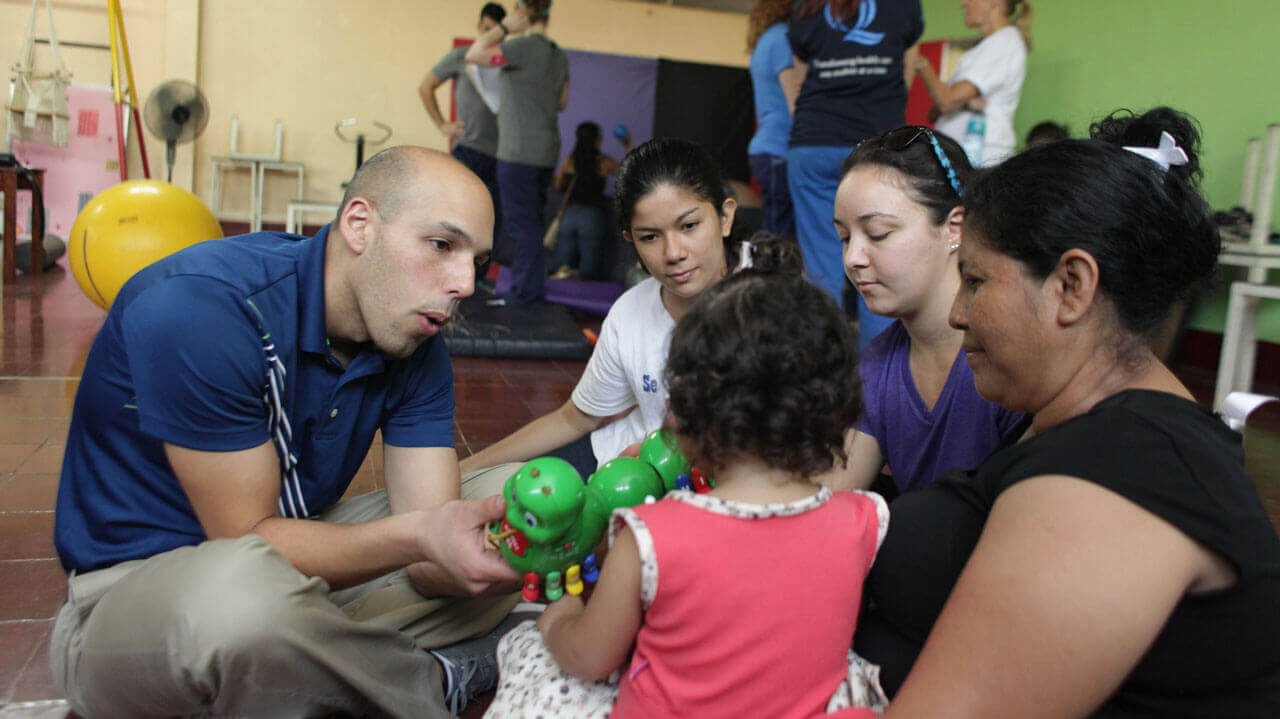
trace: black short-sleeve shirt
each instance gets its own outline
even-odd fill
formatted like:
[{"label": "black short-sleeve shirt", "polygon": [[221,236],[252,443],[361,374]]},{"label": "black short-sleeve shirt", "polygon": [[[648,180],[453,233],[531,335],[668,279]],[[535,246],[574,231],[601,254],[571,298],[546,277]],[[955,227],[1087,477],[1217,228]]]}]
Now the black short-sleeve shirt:
[{"label": "black short-sleeve shirt", "polygon": [[977,541],[992,506],[1003,491],[1023,479],[1047,475],[1067,475],[1095,483],[1131,500],[1230,561],[1238,571],[1238,583],[1226,590],[1183,597],[1151,647],[1119,689],[1094,715],[1101,717],[1280,717],[1280,544],[1251,479],[1244,473],[1242,439],[1207,408],[1167,393],[1131,389],[1108,398],[1088,412],[1029,439],[996,452],[977,471],[951,474],[925,490],[901,496],[892,503],[890,529],[867,582],[871,608],[858,630],[855,648],[871,661],[881,664],[884,685],[891,694],[902,683]]}]

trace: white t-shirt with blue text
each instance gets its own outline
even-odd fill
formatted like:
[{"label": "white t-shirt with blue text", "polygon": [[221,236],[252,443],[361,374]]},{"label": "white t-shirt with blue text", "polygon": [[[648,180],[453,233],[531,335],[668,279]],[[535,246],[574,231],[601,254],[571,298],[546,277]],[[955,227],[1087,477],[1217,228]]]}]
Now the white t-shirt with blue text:
[{"label": "white t-shirt with blue text", "polygon": [[602,463],[614,458],[629,445],[641,441],[647,433],[662,426],[666,414],[668,393],[663,377],[668,348],[675,323],[661,301],[659,281],[649,278],[626,291],[615,303],[604,320],[595,350],[570,398],[578,409],[589,415],[608,417],[635,406],[631,413],[594,431],[590,437],[596,462]]}]

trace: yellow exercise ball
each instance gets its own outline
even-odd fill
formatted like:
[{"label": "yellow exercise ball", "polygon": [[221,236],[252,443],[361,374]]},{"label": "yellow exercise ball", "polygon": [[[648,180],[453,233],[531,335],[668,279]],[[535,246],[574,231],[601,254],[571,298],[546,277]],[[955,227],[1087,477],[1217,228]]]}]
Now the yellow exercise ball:
[{"label": "yellow exercise ball", "polygon": [[104,190],[86,204],[74,222],[68,244],[68,258],[74,277],[84,293],[103,309],[108,309],[119,291],[130,277],[143,268],[177,251],[204,240],[223,237],[221,227],[212,213],[195,195],[170,183],[153,180],[129,180]]}]

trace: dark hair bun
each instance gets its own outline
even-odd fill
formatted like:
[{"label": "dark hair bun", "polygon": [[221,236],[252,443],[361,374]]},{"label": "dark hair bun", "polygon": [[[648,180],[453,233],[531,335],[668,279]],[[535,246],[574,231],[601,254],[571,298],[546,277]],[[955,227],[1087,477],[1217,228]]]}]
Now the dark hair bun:
[{"label": "dark hair bun", "polygon": [[1196,123],[1189,115],[1162,105],[1138,115],[1127,109],[1118,110],[1090,125],[1090,138],[1118,146],[1157,147],[1163,132],[1168,132],[1188,157],[1188,164],[1170,166],[1169,171],[1191,184],[1198,184],[1202,176],[1198,155],[1200,151],[1200,133]]},{"label": "dark hair bun", "polygon": [[[976,172],[965,188],[966,235],[972,231],[989,246],[1023,263],[1035,277],[1047,277],[1064,253],[1073,248],[1085,249],[1099,263],[1101,289],[1115,304],[1123,328],[1140,335],[1152,330],[1168,313],[1175,302],[1187,298],[1213,278],[1221,242],[1209,210],[1195,184],[1201,173],[1198,159],[1200,136],[1194,121],[1182,112],[1159,106],[1139,115],[1124,109],[1093,124],[1090,140],[1064,140],[1035,146],[993,167]],[[1188,164],[1165,169],[1149,158],[1121,148],[1128,146],[1157,147],[1162,132],[1168,132],[1188,156]]]},{"label": "dark hair bun", "polygon": [[[804,268],[802,256],[798,243],[790,238],[762,230],[754,233],[746,241],[751,247],[751,270],[760,273],[801,276]],[[734,238],[733,243],[726,247],[727,256],[732,268],[740,267],[742,242]]]}]

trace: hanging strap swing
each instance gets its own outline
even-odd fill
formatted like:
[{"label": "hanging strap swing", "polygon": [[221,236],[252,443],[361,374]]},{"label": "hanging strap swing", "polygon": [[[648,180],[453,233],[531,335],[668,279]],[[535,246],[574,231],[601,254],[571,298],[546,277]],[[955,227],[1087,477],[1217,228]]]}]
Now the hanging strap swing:
[{"label": "hanging strap swing", "polygon": [[8,125],[13,138],[59,146],[68,145],[68,113],[66,91],[70,81],[70,74],[63,63],[53,21],[51,0],[45,0],[52,60],[52,69],[41,72],[35,68],[34,57],[35,34],[40,0],[32,0],[31,14],[24,43],[20,54],[12,69],[15,73],[12,94],[8,107]]}]

